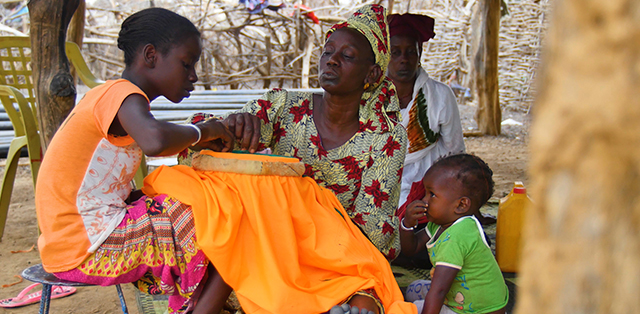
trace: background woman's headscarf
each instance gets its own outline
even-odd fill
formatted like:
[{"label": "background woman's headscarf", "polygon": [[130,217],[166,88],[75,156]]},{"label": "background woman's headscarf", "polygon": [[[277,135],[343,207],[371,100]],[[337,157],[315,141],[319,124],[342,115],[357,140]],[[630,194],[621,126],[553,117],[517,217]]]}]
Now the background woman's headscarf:
[{"label": "background woman's headscarf", "polygon": [[436,36],[435,35],[434,28],[434,19],[428,16],[424,15],[406,13],[404,14],[392,14],[388,16],[388,22],[391,37],[397,35],[409,35],[413,37],[421,44]]},{"label": "background woman's headscarf", "polygon": [[399,103],[396,94],[395,87],[386,74],[390,58],[389,45],[389,30],[386,18],[386,9],[380,5],[374,4],[364,6],[358,10],[344,22],[333,25],[328,31],[326,35],[325,40],[329,38],[333,32],[342,28],[350,28],[356,30],[366,37],[374,54],[375,62],[382,70],[382,74],[377,82],[365,90],[362,97],[360,115],[361,131],[368,131],[382,133],[389,131],[394,125],[398,123]]}]

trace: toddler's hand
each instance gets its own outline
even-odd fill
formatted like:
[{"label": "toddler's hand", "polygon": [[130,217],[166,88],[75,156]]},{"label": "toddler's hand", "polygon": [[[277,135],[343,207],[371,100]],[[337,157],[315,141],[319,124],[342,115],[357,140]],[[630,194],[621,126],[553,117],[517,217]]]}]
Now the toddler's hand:
[{"label": "toddler's hand", "polygon": [[420,200],[416,200],[409,204],[407,207],[404,219],[405,227],[413,227],[417,225],[419,219],[425,216],[428,206],[424,201]]},{"label": "toddler's hand", "polygon": [[216,151],[221,151],[225,152],[233,149],[235,139],[231,131],[221,122],[215,119],[211,119],[197,124],[202,130],[202,137],[197,146],[201,149],[204,148],[210,149]]}]

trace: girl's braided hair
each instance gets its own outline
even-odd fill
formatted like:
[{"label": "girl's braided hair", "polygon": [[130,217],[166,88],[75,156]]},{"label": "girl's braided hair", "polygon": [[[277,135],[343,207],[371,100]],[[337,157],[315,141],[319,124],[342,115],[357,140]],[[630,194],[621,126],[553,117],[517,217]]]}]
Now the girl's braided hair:
[{"label": "girl's braided hair", "polygon": [[494,192],[494,182],[492,178],[493,173],[487,163],[477,156],[469,154],[456,154],[444,157],[436,161],[431,167],[446,167],[457,170],[456,179],[461,183],[463,192],[471,201],[471,210],[476,211],[487,202]]},{"label": "girl's braided hair", "polygon": [[127,18],[122,24],[118,39],[118,48],[124,51],[124,61],[127,66],[131,65],[139,49],[147,44],[151,44],[163,55],[167,54],[172,46],[180,43],[194,35],[199,37],[200,33],[193,23],[186,18],[169,10],[161,8],[149,8],[137,12]]}]

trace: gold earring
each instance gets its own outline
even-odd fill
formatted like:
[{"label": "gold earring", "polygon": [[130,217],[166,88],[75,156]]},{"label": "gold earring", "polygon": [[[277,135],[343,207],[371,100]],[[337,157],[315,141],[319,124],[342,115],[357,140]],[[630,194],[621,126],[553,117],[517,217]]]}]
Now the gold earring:
[{"label": "gold earring", "polygon": [[365,83],[364,88],[364,90],[367,90],[369,87],[370,86],[369,83]]}]

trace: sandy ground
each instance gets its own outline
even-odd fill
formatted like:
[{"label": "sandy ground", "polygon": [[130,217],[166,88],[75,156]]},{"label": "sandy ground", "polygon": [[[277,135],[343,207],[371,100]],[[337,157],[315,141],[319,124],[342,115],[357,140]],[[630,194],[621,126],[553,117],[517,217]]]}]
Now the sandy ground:
[{"label": "sandy ground", "polygon": [[[37,248],[25,253],[12,253],[12,251],[30,250],[37,242],[37,226],[35,213],[33,189],[28,167],[22,166],[19,170],[15,184],[3,239],[0,244],[0,286],[10,284],[19,280],[18,276],[22,270],[40,262]],[[528,136],[529,116],[520,112],[504,112],[503,120],[510,118],[524,125],[503,126],[503,134],[496,137],[475,137],[465,138],[468,152],[478,155],[490,165],[494,172],[494,180],[496,184],[496,191],[493,197],[498,198],[505,196],[510,190],[514,181],[523,181],[527,187],[528,181],[526,171],[528,160]],[[80,287],[74,296],[52,300],[51,305],[51,313],[118,313],[120,309],[115,287]],[[474,128],[473,114],[476,107],[459,106],[464,129]],[[10,287],[0,288],[0,299],[14,297],[31,282],[24,281]],[[124,285],[123,288],[131,314],[139,313],[135,298],[135,291],[131,285]],[[38,312],[38,305],[31,305],[26,307],[13,309],[0,309],[0,313],[22,314]],[[22,159],[21,164],[26,165],[28,160]],[[4,167],[4,159],[0,162]]]}]

